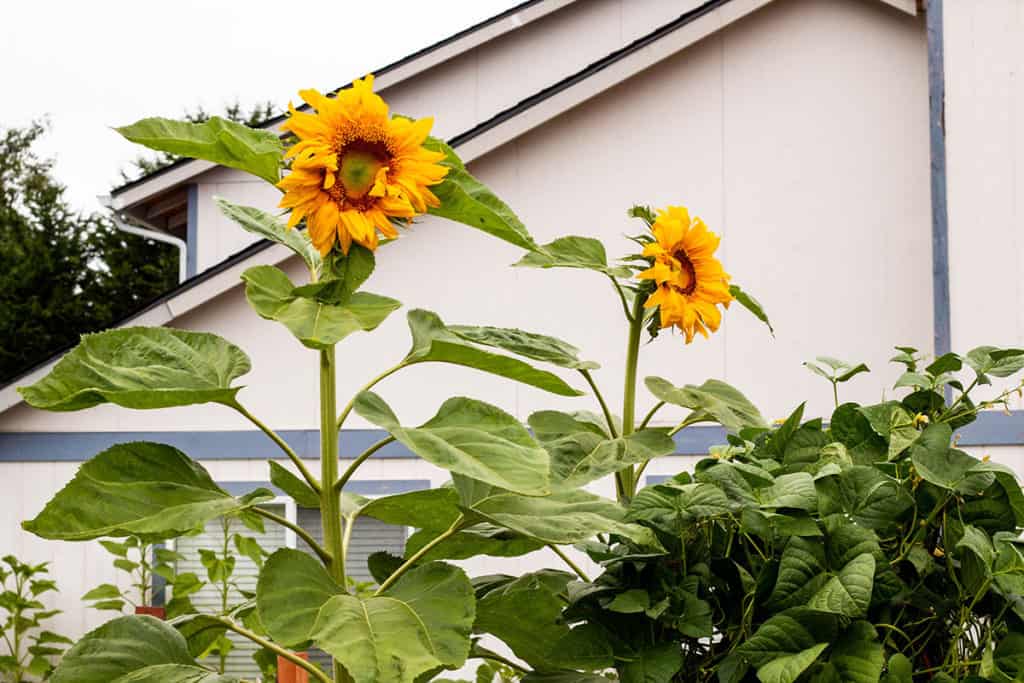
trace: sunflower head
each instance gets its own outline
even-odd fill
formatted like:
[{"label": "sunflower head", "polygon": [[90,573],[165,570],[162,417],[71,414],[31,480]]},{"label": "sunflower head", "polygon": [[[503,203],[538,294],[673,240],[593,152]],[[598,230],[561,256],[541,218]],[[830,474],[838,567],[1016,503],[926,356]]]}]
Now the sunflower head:
[{"label": "sunflower head", "polygon": [[676,326],[685,334],[686,344],[691,342],[697,332],[707,337],[709,332],[717,331],[722,320],[718,304],[728,307],[733,298],[729,290],[730,276],[725,272],[721,263],[714,255],[720,241],[719,236],[710,231],[699,217],[692,217],[686,207],[669,207],[658,212],[651,228],[654,239],[645,245],[643,254],[651,264],[649,268],[637,274],[638,278],[651,281],[655,288],[644,304],[646,308],[658,307],[661,328]]},{"label": "sunflower head", "polygon": [[415,120],[390,116],[387,104],[372,91],[373,77],[368,76],[332,97],[327,97],[315,90],[300,90],[300,97],[314,109],[313,113],[299,111],[290,105],[290,117],[281,128],[292,133],[298,140],[285,154],[292,159],[290,172],[278,185],[285,193],[279,206],[292,211],[287,227],[292,228],[305,218],[313,244],[325,257],[337,244],[346,255],[353,241],[374,251],[378,243],[378,232],[388,238],[398,237],[393,223],[409,220],[441,203],[428,187],[443,181],[448,169],[439,164],[445,154],[423,147],[434,121],[430,118]]}]

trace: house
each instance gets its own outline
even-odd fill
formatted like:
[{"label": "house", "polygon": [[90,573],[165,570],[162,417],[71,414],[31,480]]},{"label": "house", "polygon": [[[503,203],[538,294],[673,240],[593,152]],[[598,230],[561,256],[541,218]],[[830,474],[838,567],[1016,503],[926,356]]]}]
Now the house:
[{"label": "house", "polygon": [[[810,415],[831,412],[830,388],[801,367],[801,362],[829,352],[867,363],[874,372],[841,387],[845,398],[874,401],[898,375],[887,361],[895,344],[937,353],[985,344],[1024,345],[1021,284],[1024,244],[1016,235],[1024,209],[1024,130],[1016,113],[1024,109],[1022,18],[1016,1],[955,2],[898,0],[532,0],[376,72],[378,89],[398,113],[436,117],[435,134],[451,141],[474,172],[512,205],[540,242],[573,233],[601,237],[613,255],[630,251],[621,234],[637,230],[624,213],[634,203],[685,203],[723,235],[722,258],[735,279],[764,303],[778,333],[775,339],[743,311],[731,312],[719,334],[681,350],[682,340],[664,334],[645,356],[641,372],[688,383],[718,377],[740,388],[770,417],[784,417],[806,396]],[[127,224],[179,238],[186,245],[187,280],[123,325],[165,325],[220,334],[247,350],[254,364],[239,398],[305,456],[316,457],[317,357],[279,326],[258,318],[247,306],[238,276],[254,264],[277,264],[298,279],[302,268],[283,248],[255,240],[218,212],[212,197],[272,209],[277,191],[241,173],[201,161],[184,161],[115,190],[110,202]],[[115,576],[99,545],[44,542],[21,531],[14,522],[31,517],[73,475],[78,463],[117,441],[143,439],[171,443],[197,459],[228,489],[247,490],[268,480],[266,460],[280,454],[239,415],[214,405],[135,413],[109,406],[67,414],[37,413],[21,403],[14,389],[44,376],[52,361],[0,389],[0,467],[6,474],[0,549],[34,561],[52,560],[66,601],[57,629],[80,634],[109,616],[79,608],[76,597]],[[617,404],[625,333],[606,283],[589,273],[510,269],[520,250],[458,225],[427,217],[380,252],[370,289],[437,312],[445,321],[520,327],[565,338],[602,365],[609,401]],[[587,399],[558,398],[462,368],[425,366],[406,370],[378,387],[404,422],[422,423],[448,395],[461,394],[495,403],[522,418],[541,408],[588,409]],[[407,350],[408,336],[402,315],[394,315],[372,336],[352,336],[339,346],[339,395],[346,397]],[[441,485],[446,474],[396,447],[382,450],[361,469],[354,489],[370,496]],[[1024,416],[989,413],[961,433],[961,445],[1024,467]],[[724,437],[719,429],[697,426],[682,433],[679,455],[651,463],[650,476],[673,474]],[[361,548],[400,548],[405,532],[380,525],[356,530]],[[472,560],[474,572],[521,571],[552,557]],[[376,432],[357,421],[342,436],[342,456],[351,459]],[[282,496],[281,513],[315,527],[317,519]],[[295,538],[267,531],[266,547],[295,544]],[[203,538],[182,540],[179,548],[190,552]]]}]

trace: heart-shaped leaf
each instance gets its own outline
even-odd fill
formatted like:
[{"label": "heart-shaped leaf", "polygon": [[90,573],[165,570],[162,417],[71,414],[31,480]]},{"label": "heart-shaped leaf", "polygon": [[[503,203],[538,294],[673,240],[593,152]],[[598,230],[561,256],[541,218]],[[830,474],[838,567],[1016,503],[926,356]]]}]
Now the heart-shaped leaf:
[{"label": "heart-shaped leaf", "polygon": [[345,592],[326,571],[318,560],[306,553],[292,549],[279,549],[268,558],[259,576],[256,595],[257,607],[261,621],[269,634],[275,641],[287,647],[297,648],[309,641],[319,612],[323,605],[334,596]]},{"label": "heart-shaped leaf", "polygon": [[461,569],[442,563],[431,563],[410,570],[381,595],[364,599],[349,595],[338,595],[327,601],[320,610],[313,632],[313,641],[343,665],[355,683],[412,683],[419,674],[439,667],[458,668],[464,663],[469,652],[471,631],[475,616],[474,589]]},{"label": "heart-shaped leaf", "polygon": [[666,380],[658,377],[649,377],[644,380],[647,388],[659,399],[668,403],[688,408],[695,412],[686,419],[688,423],[703,421],[717,422],[729,429],[737,431],[746,427],[763,428],[768,425],[755,406],[738,390],[726,383],[718,380],[709,380],[700,386],[688,385],[681,387],[676,387]]},{"label": "heart-shaped leaf", "polygon": [[148,616],[123,616],[115,619],[88,633],[65,654],[49,680],[54,683],[238,683],[238,679],[219,676],[196,666],[183,636],[170,625]]},{"label": "heart-shaped leaf", "polygon": [[[408,321],[414,344],[406,359],[406,363],[429,362],[445,362],[469,367],[517,381],[560,395],[577,396],[582,393],[568,385],[559,377],[549,372],[537,369],[521,360],[478,348],[475,343],[484,343],[497,346],[498,336],[485,332],[489,328],[448,327],[432,312],[419,309],[408,312]],[[518,331],[517,350],[510,348],[514,345],[507,338],[502,340],[503,348],[521,353],[530,333]],[[545,361],[550,359],[552,348],[548,343]],[[540,352],[534,349],[526,356],[533,358]],[[474,342],[473,336],[488,340],[487,342]]]},{"label": "heart-shaped leaf", "polygon": [[281,141],[276,134],[269,130],[251,128],[244,125],[215,116],[202,123],[195,123],[158,118],[147,118],[130,125],[114,129],[128,140],[155,150],[176,155],[206,160],[253,174],[275,185],[279,181],[283,147]]},{"label": "heart-shaped leaf", "polygon": [[231,382],[250,371],[249,358],[242,350],[217,335],[167,328],[131,327],[84,335],[79,345],[60,360],[49,374],[32,386],[18,389],[26,402],[33,407],[54,411],[71,411],[84,409],[108,402],[134,409],[154,409],[211,402],[232,403],[239,387],[231,387]]},{"label": "heart-shaped leaf", "polygon": [[432,419],[418,428],[404,428],[381,398],[371,392],[364,392],[356,398],[355,411],[369,421],[387,430],[414,453],[438,467],[512,491],[528,495],[544,495],[550,491],[549,458],[547,453],[515,418],[494,406],[468,398],[452,398],[445,402]]},{"label": "heart-shaped leaf", "polygon": [[223,214],[234,221],[246,231],[282,245],[286,247],[302,258],[311,272],[319,274],[323,260],[306,233],[295,229],[290,229],[274,215],[253,207],[237,205],[221,197],[213,197],[214,201]]},{"label": "heart-shaped leaf", "polygon": [[66,540],[86,540],[103,537],[138,536],[153,540],[177,537],[215,518],[240,512],[254,505],[271,500],[274,496],[268,489],[261,489],[237,498],[218,487],[205,469],[172,446],[147,442],[134,442],[114,446],[93,457],[81,466],[72,481],[56,494],[35,519],[22,523],[25,529],[43,538]]},{"label": "heart-shaped leaf", "polygon": [[429,210],[431,214],[459,222],[525,249],[533,249],[536,244],[526,228],[512,210],[485,185],[469,173],[453,149],[437,138],[428,137],[424,145],[427,149],[444,153],[447,157],[440,163],[450,169],[442,182],[430,188],[440,201],[440,205]]},{"label": "heart-shaped leaf", "polygon": [[622,469],[628,465],[646,462],[654,458],[675,453],[675,442],[662,430],[646,429],[635,432],[625,437],[610,439],[594,424],[572,415],[555,411],[541,411],[530,416],[529,423],[535,435],[550,455],[553,485],[560,489],[576,488]]},{"label": "heart-shaped leaf", "polygon": [[622,266],[609,266],[605,246],[595,238],[575,236],[566,236],[557,239],[550,243],[535,248],[514,265],[520,267],[553,268],[557,267],[589,269],[614,277],[629,278],[632,273],[629,268]]},{"label": "heart-shaped leaf", "polygon": [[317,300],[315,293],[306,292],[313,298],[302,295],[303,288],[296,288],[284,272],[274,266],[262,265],[246,270],[242,277],[246,284],[246,296],[255,311],[263,318],[279,322],[286,326],[303,345],[313,349],[328,349],[352,333],[373,330],[401,305],[397,300],[366,292],[354,292],[344,304],[332,304]]}]

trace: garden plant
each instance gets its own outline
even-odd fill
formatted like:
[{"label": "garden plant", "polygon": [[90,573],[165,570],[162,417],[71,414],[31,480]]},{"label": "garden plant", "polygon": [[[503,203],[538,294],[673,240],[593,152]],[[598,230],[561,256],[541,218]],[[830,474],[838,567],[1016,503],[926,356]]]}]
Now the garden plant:
[{"label": "garden plant", "polygon": [[23,683],[33,679],[37,680],[46,678],[54,668],[53,662],[72,641],[66,637],[43,627],[43,623],[61,612],[57,609],[49,609],[39,600],[41,596],[58,590],[55,581],[47,577],[49,563],[31,564],[24,563],[14,556],[8,555],[3,558],[0,567],[0,609],[2,613],[0,626],[3,648],[0,658],[0,681],[7,683]]},{"label": "garden plant", "polygon": [[[610,263],[601,241],[579,235],[539,245],[509,207],[470,174],[450,147],[429,136],[432,121],[392,115],[366,78],[331,97],[303,90],[308,110],[290,109],[288,150],[276,134],[213,118],[201,125],[150,118],[119,130],[125,137],[161,151],[209,160],[254,174],[282,189],[286,218],[219,199],[220,209],[245,229],[289,248],[304,262],[310,281],[298,284],[273,265],[254,266],[243,274],[247,299],[259,316],[283,324],[320,364],[320,472],[312,472],[282,437],[248,409],[235,381],[251,368],[244,351],[216,335],[165,328],[130,328],[89,335],[44,378],[21,392],[31,406],[54,411],[81,410],[105,403],[144,410],[204,403],[241,414],[277,444],[295,469],[272,463],[268,478],[302,505],[320,508],[324,542],[263,507],[273,496],[264,489],[233,497],[183,452],[159,443],[122,443],[94,456],[25,528],[45,538],[75,541],[136,535],[151,542],[178,536],[219,517],[245,515],[288,527],[315,551],[277,550],[263,562],[255,599],[218,614],[185,614],[167,623],[143,616],[122,616],[89,633],[67,653],[51,680],[55,683],[228,683],[237,680],[197,665],[194,657],[229,630],[306,670],[312,680],[372,683],[432,681],[477,659],[480,678],[542,682],[813,681],[1015,680],[1024,673],[1023,560],[1015,540],[1024,519],[1024,496],[1010,471],[951,447],[952,433],[984,408],[1007,402],[1009,392],[978,402],[969,393],[1022,368],[1024,351],[985,348],[924,363],[912,349],[900,350],[906,396],[872,406],[838,404],[839,385],[861,370],[855,365],[816,366],[832,383],[838,405],[828,424],[797,411],[773,428],[739,390],[713,378],[694,385],[654,376],[642,380],[657,404],[638,416],[638,359],[646,338],[680,346],[717,331],[728,304],[737,302],[768,323],[760,305],[732,282],[715,255],[720,239],[688,209],[634,207],[634,252]],[[519,267],[582,269],[608,279],[609,305],[623,309],[626,362],[621,410],[605,401],[597,365],[561,339],[516,329],[450,324],[426,309],[407,313],[412,347],[350,398],[337,396],[337,376],[348,364],[343,341],[356,332],[372,332],[401,304],[361,289],[404,225],[423,212],[462,223],[524,249]],[[584,393],[541,363],[575,373],[592,396],[594,412],[536,411],[524,425],[501,408],[462,395],[442,401],[435,416],[420,426],[407,426],[386,402],[388,377],[420,363],[453,363],[568,397]],[[444,487],[367,500],[345,489],[362,464],[394,441],[452,475]],[[352,586],[347,569],[349,542],[359,516],[413,528],[402,557],[380,553],[369,558],[376,587]],[[648,462],[675,453],[674,435],[698,423],[719,423],[730,437],[692,472],[643,488]],[[480,555],[512,557],[545,548],[555,552],[561,566],[518,576],[469,576],[452,562]],[[339,440],[353,412],[389,435],[340,469]],[[334,658],[326,672],[294,654],[314,646]],[[613,476],[615,501],[587,491],[587,484]],[[589,577],[568,548],[581,548],[602,570]],[[967,387],[958,379],[965,366],[974,373]]]}]

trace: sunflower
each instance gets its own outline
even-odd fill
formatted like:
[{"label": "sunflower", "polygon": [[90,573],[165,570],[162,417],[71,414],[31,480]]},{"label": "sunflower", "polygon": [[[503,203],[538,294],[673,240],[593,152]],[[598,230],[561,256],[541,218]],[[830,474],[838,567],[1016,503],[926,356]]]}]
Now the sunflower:
[{"label": "sunflower", "polygon": [[422,146],[432,127],[433,118],[414,120],[401,117],[389,117],[388,105],[372,91],[373,75],[354,82],[351,88],[340,91],[332,99],[313,89],[300,91],[301,98],[314,109],[315,113],[300,112],[290,105],[290,118],[281,126],[299,139],[285,154],[293,159],[290,173],[277,184],[285,193],[279,206],[292,211],[287,228],[292,228],[305,218],[313,245],[326,256],[337,243],[346,255],[353,241],[374,251],[378,243],[378,231],[388,238],[398,237],[392,221],[407,220],[441,204],[429,188],[444,179],[448,169],[438,163],[445,157],[444,153],[429,150]]},{"label": "sunflower", "polygon": [[637,274],[637,278],[654,281],[657,287],[644,304],[645,308],[659,307],[661,328],[676,326],[684,333],[688,345],[698,331],[705,337],[719,328],[722,315],[716,305],[721,304],[727,308],[732,299],[729,289],[730,277],[714,254],[721,239],[708,228],[699,217],[691,217],[686,207],[669,207],[659,212],[651,229],[655,239],[644,247],[643,255],[652,261],[651,267]]}]

